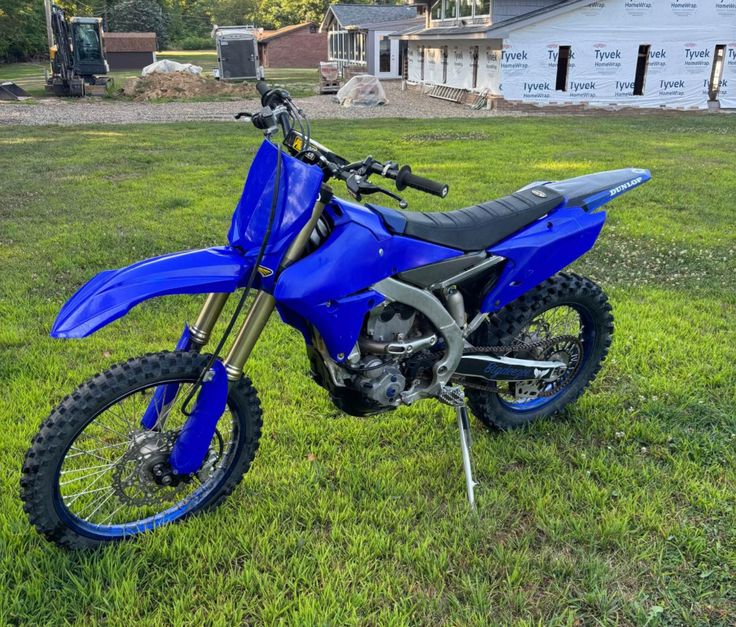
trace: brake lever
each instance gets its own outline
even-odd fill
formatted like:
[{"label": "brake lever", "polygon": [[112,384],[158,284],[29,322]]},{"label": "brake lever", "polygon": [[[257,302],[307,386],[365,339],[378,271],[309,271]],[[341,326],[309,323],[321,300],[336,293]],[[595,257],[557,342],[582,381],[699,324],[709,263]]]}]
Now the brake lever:
[{"label": "brake lever", "polygon": [[248,112],[239,112],[233,117],[237,120],[240,120],[241,118],[245,118],[245,121],[248,122],[252,121],[253,116],[254,115]]}]

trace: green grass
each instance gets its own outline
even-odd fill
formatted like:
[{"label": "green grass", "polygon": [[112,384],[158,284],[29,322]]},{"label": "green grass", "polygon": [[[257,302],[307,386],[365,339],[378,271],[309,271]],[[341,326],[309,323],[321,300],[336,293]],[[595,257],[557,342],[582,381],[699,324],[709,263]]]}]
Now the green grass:
[{"label": "green grass", "polygon": [[[14,64],[0,64],[0,82],[7,81],[15,82],[35,97],[44,97],[45,72],[48,68],[48,63],[16,63]],[[266,77],[269,82],[285,86],[294,96],[299,97],[313,95],[318,81],[318,72],[316,68],[275,68],[266,70]],[[204,74],[211,75],[213,70],[217,65],[217,56],[215,50],[204,50],[200,51],[164,51],[157,53],[157,60],[169,59],[182,63],[191,63],[202,66]],[[139,76],[139,72],[128,70],[111,71],[108,75],[114,79],[113,93],[122,87],[128,78]],[[211,97],[207,100],[228,99],[232,97]]]},{"label": "green grass", "polygon": [[562,417],[513,433],[489,433],[473,425],[479,504],[477,517],[467,510],[454,417],[449,409],[429,400],[370,420],[342,416],[307,377],[308,365],[298,334],[273,318],[246,369],[261,393],[266,419],[261,449],[245,481],[219,511],[95,553],[65,553],[44,542],[29,528],[17,497],[21,459],[39,423],[68,391],[91,375],[133,355],[170,348],[203,299],[174,296],[144,305],[85,341],[53,341],[46,336],[57,310],[79,285],[96,272],[164,252],[224,243],[230,215],[259,139],[243,125],[230,124],[0,129],[0,376],[4,384],[0,408],[0,624],[376,624],[647,624],[732,625],[736,619],[736,534],[735,530],[736,358],[736,117],[667,114],[659,116],[509,118],[493,120],[315,122],[314,136],[353,158],[367,154],[413,164],[415,172],[448,181],[452,191],[447,202],[411,193],[413,208],[457,207],[504,194],[528,182],[626,166],[651,167],[654,181],[611,204],[610,218],[597,247],[576,269],[598,279],[610,293],[618,326],[612,352],[596,384]]}]

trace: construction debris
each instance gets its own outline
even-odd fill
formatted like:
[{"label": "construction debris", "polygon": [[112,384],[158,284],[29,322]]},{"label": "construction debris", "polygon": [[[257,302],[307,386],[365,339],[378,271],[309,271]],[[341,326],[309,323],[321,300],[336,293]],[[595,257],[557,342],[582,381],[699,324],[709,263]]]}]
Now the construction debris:
[{"label": "construction debris", "polygon": [[32,97],[29,93],[16,84],[10,81],[0,83],[0,100],[6,100],[15,101],[27,99]]},{"label": "construction debris", "polygon": [[386,104],[388,101],[384,90],[378,79],[371,75],[363,74],[352,77],[337,93],[336,98],[339,104],[345,107],[359,106],[366,107],[371,107]]},{"label": "construction debris", "polygon": [[172,60],[164,59],[163,60],[157,61],[143,68],[141,76],[146,76],[153,73],[162,73],[164,74],[180,72],[185,72],[190,74],[199,75],[202,71],[202,67],[189,63],[183,64]]},{"label": "construction debris", "polygon": [[234,99],[243,98],[257,98],[257,93],[253,85],[244,83],[240,84],[226,83],[210,78],[185,72],[177,72],[169,74],[153,73],[140,78],[131,78],[126,81],[122,91],[124,95],[138,101],[146,101],[164,99],[188,99],[200,97],[225,96],[230,96]]},{"label": "construction debris", "polygon": [[319,62],[319,76],[320,78],[319,93],[324,94],[337,93],[340,88],[340,83],[339,70],[337,62]]}]

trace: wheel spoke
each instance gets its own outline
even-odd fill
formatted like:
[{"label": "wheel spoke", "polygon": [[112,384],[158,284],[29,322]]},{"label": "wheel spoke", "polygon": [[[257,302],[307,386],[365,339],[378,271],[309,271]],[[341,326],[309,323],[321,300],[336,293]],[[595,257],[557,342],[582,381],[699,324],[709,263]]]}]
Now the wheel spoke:
[{"label": "wheel spoke", "polygon": [[107,466],[102,470],[97,471],[83,476],[70,479],[69,480],[60,482],[59,485],[61,487],[81,481],[88,478],[98,476],[98,475],[102,476],[115,466],[112,464]]},{"label": "wheel spoke", "polygon": [[[86,516],[86,520],[90,520],[95,513],[111,498],[113,497],[115,493],[113,488],[109,488],[109,493],[107,496],[103,495],[99,498],[89,503],[85,507],[82,511],[86,511],[91,504],[96,506],[91,513]],[[80,516],[81,518],[81,511]]]},{"label": "wheel spoke", "polygon": [[90,490],[86,490],[70,495],[66,495],[62,497],[67,507],[71,505],[75,502],[81,497],[89,494],[96,493],[102,491],[106,491],[112,489],[108,485],[103,487]]},{"label": "wheel spoke", "polygon": [[122,509],[126,506],[124,503],[117,508],[107,517],[99,524],[104,525],[108,523],[108,521],[112,521],[113,517]]},{"label": "wheel spoke", "polygon": [[112,417],[116,419],[118,423],[131,430],[135,430],[137,427],[122,411],[119,406],[109,408],[108,411]]},{"label": "wheel spoke", "polygon": [[81,449],[72,445],[69,450],[74,450],[78,452],[71,455],[67,455],[65,459],[72,459],[84,455],[88,455],[95,458],[105,462],[110,461],[99,455],[95,454],[96,452],[104,450],[118,447],[123,446],[128,446],[128,442],[119,442],[121,443],[112,444],[94,449],[88,450]]},{"label": "wheel spoke", "polygon": [[[88,475],[89,476],[97,476],[87,487],[94,485],[112,468],[125,456],[123,455],[118,458],[115,462],[111,463],[106,470]],[[79,481],[87,477],[78,477],[65,482],[59,482],[59,487]]]}]

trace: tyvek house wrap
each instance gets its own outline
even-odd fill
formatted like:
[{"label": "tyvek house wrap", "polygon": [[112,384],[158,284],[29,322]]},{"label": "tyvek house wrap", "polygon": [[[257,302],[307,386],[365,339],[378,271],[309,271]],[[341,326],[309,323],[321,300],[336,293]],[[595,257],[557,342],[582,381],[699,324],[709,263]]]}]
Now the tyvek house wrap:
[{"label": "tyvek house wrap", "polygon": [[[479,45],[479,63],[476,90],[488,88],[492,94],[504,96],[507,100],[541,104],[562,103],[640,107],[706,108],[716,45],[726,45],[725,58],[719,96],[722,108],[736,108],[736,0],[601,0],[512,31],[504,41],[502,50],[497,50],[482,41],[409,42],[409,81],[421,81],[420,45],[426,45],[425,56],[424,82],[472,89],[472,46]],[[643,96],[633,95],[639,45],[650,45]],[[565,91],[555,90],[559,46],[572,46]],[[447,80],[443,80],[441,45],[448,45]]]}]

